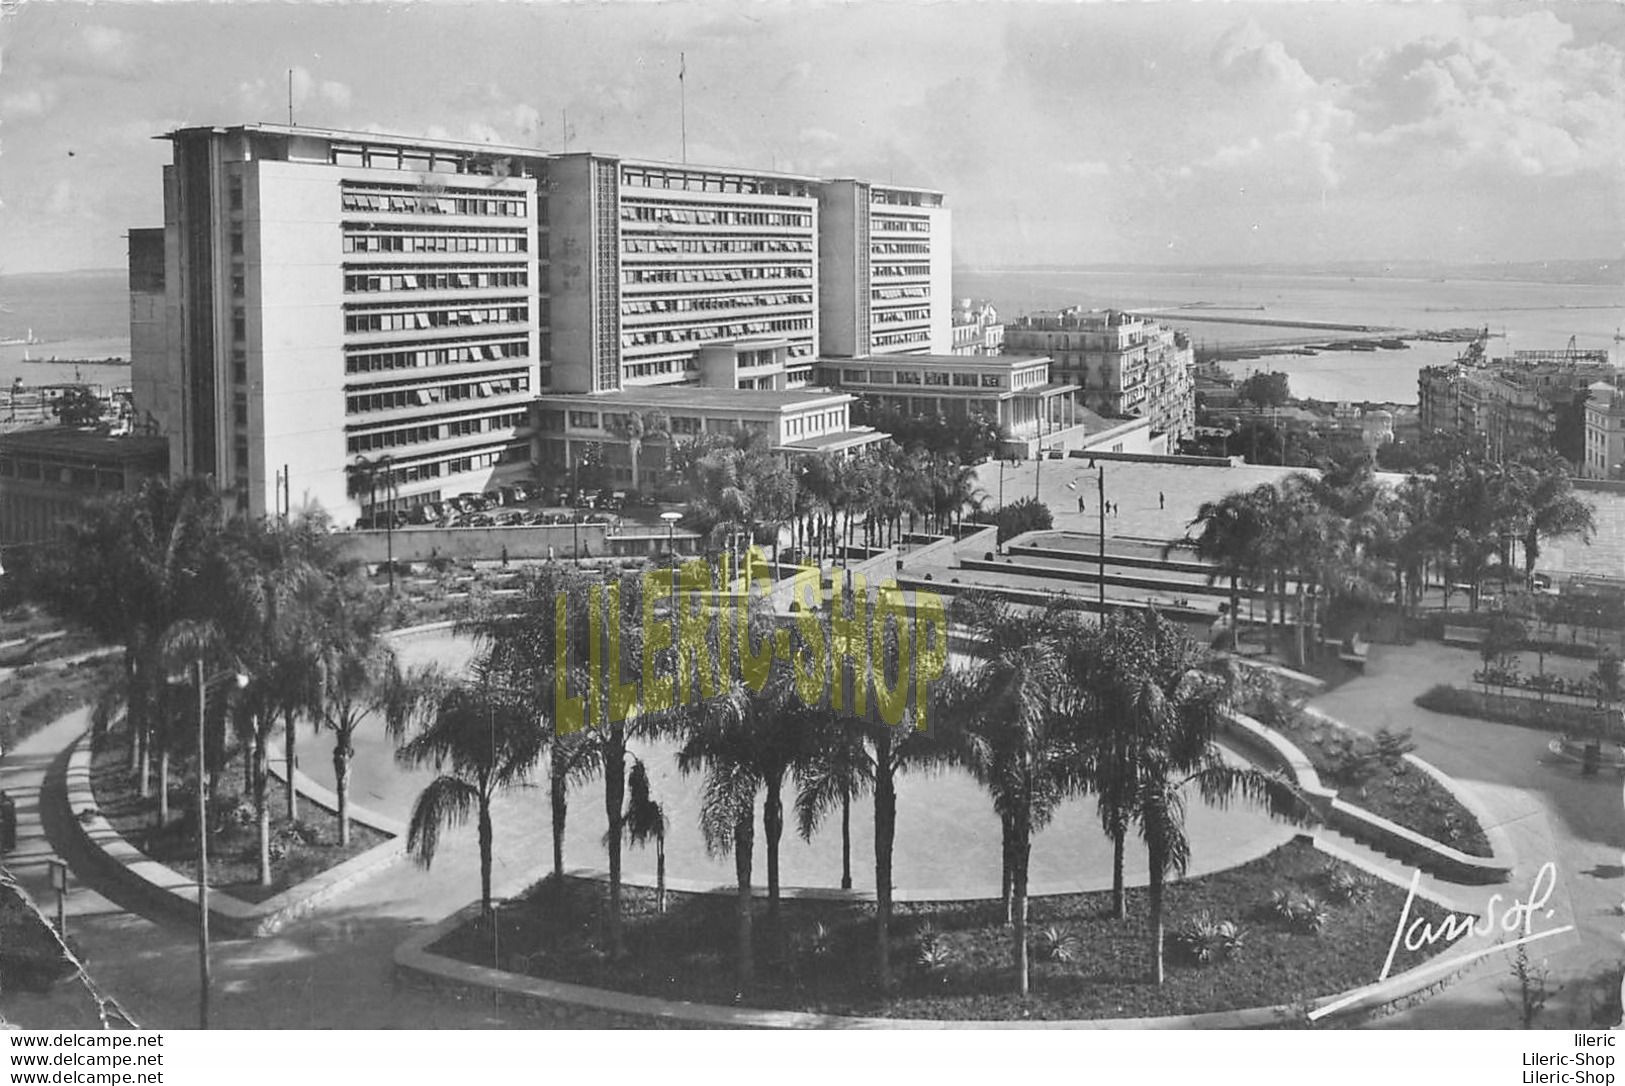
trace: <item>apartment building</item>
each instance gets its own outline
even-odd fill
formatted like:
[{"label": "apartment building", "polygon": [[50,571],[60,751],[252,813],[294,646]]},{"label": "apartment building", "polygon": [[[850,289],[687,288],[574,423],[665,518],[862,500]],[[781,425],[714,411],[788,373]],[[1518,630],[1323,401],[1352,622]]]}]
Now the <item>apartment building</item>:
[{"label": "apartment building", "polygon": [[1025,315],[1005,325],[1003,340],[1005,354],[1045,355],[1053,359],[1055,379],[1080,384],[1087,407],[1105,417],[1147,417],[1154,431],[1168,435],[1170,444],[1193,433],[1195,424],[1194,353],[1184,335],[1136,315],[1115,310],[1089,310],[1074,306],[1060,311]]},{"label": "apartment building", "polygon": [[[337,130],[257,124],[172,131],[173,161],[164,174],[165,226],[131,232],[131,330],[136,406],[170,436],[173,472],[214,474],[252,513],[315,504],[347,523],[385,491],[397,509],[471,490],[567,457],[567,432],[534,424],[570,412],[625,414],[576,401],[665,387],[708,390],[700,416],[720,426],[743,418],[709,393],[804,404],[787,415],[817,414],[824,392],[810,388],[817,355],[946,351],[950,342],[949,217],[940,193],[866,183]],[[837,447],[870,440],[856,430]]]},{"label": "apartment building", "polygon": [[962,299],[954,310],[952,320],[952,353],[956,355],[997,355],[1002,352],[1004,337],[1004,326],[1000,320],[996,309],[991,303]]},{"label": "apartment building", "polygon": [[1450,365],[1425,367],[1417,374],[1421,432],[1471,435],[1480,440],[1489,456],[1507,460],[1527,450],[1552,448],[1580,467],[1587,460],[1588,394],[1597,382],[1610,383],[1617,372],[1606,350],[1516,351],[1513,356],[1476,365],[1462,360]]},{"label": "apartment building", "polygon": [[0,433],[0,545],[47,543],[58,538],[62,524],[80,513],[88,499],[137,490],[148,478],[165,474],[168,444],[162,437],[138,435],[111,436],[91,430],[55,425]]},{"label": "apartment building", "polygon": [[1587,479],[1625,480],[1625,393],[1613,383],[1597,382],[1589,386],[1589,395],[1584,405],[1585,419],[1584,453],[1581,475]]}]

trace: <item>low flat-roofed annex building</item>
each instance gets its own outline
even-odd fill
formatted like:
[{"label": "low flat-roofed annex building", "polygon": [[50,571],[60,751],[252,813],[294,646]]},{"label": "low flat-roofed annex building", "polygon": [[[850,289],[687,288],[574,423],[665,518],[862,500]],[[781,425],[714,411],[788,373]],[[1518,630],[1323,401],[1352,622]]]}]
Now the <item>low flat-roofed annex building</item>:
[{"label": "low flat-roofed annex building", "polygon": [[[824,389],[709,388],[688,386],[642,386],[601,393],[545,396],[538,401],[534,426],[537,462],[561,479],[583,460],[584,446],[599,446],[611,478],[625,489],[656,487],[667,480],[669,455],[676,444],[695,441],[707,434],[762,433],[772,450],[785,456],[818,454],[855,455],[889,436],[870,427],[853,427],[850,422],[851,395]],[[648,438],[638,441],[637,478],[633,479],[633,444],[627,429],[633,414],[642,415]],[[653,436],[663,426],[665,433]]]},{"label": "low flat-roofed annex building", "polygon": [[95,430],[52,425],[0,433],[0,545],[40,544],[59,538],[63,525],[81,513],[86,502],[99,496],[136,491],[146,479],[167,473],[169,442],[163,437],[133,434],[114,437]]},{"label": "low flat-roofed annex building", "polygon": [[819,370],[824,383],[913,416],[939,415],[949,420],[980,414],[995,422],[1008,437],[1005,446],[1027,450],[1023,455],[1037,455],[1040,450],[1082,448],[1085,435],[1079,386],[1050,380],[1050,359],[1040,356],[914,355],[821,360]]}]

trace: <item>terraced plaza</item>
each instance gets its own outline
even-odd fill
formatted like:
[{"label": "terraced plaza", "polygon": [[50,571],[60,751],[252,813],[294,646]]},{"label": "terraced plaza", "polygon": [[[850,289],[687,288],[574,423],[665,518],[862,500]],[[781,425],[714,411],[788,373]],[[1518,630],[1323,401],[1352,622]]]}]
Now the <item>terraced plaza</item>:
[{"label": "terraced plaza", "polygon": [[[627,843],[620,868],[631,957],[604,956],[605,785],[591,770],[569,792],[562,848],[564,882],[552,880],[555,818],[544,762],[491,799],[493,922],[480,914],[481,855],[472,823],[445,823],[429,865],[407,827],[438,777],[434,763],[406,764],[377,710],[357,717],[346,764],[349,814],[382,844],[261,904],[232,902],[231,875],[215,883],[214,1026],[247,1028],[595,1025],[830,1026],[840,1017],[972,1020],[1035,1011],[1038,1016],[1228,1026],[1301,1025],[1317,1005],[1340,1022],[1469,1027],[1505,1018],[1508,957],[1487,934],[1406,952],[1383,985],[1381,963],[1414,875],[1422,894],[1409,915],[1484,917],[1552,872],[1542,919],[1542,958],[1562,985],[1551,1016],[1585,1027],[1607,1016],[1625,843],[1618,782],[1551,755],[1546,732],[1423,710],[1414,702],[1440,682],[1472,688],[1480,652],[1378,631],[1352,664],[1326,652],[1310,676],[1264,656],[1260,603],[1242,589],[1247,670],[1274,674],[1288,701],[1247,703],[1216,736],[1215,757],[1233,774],[1263,769],[1292,784],[1318,814],[1306,821],[1274,819],[1255,803],[1205,804],[1190,783],[1182,788],[1190,863],[1168,890],[1169,983],[1149,985],[1142,975],[1149,854],[1132,835],[1123,857],[1132,924],[1109,919],[1114,853],[1091,794],[1062,798],[1033,837],[1027,875],[1035,1003],[1012,1002],[1001,892],[1006,888],[1000,820],[985,786],[947,761],[896,777],[892,936],[899,988],[861,984],[876,910],[875,802],[862,792],[849,804],[850,889],[842,889],[842,836],[831,813],[808,839],[796,832],[795,775],[786,779],[785,826],[776,859],[783,920],[769,918],[762,837],[755,842],[754,910],[789,958],[760,943],[754,987],[731,999],[737,862],[700,831],[714,798],[702,773],[682,773],[678,756],[692,738],[633,734],[626,762],[642,766],[665,819],[661,845]],[[88,705],[48,722],[4,753],[0,788],[17,803],[19,838],[5,865],[35,902],[50,903],[49,864],[59,857],[71,867],[67,930],[102,1002],[142,1025],[190,1025],[196,1013],[195,882],[142,856],[140,822],[109,825],[118,806],[89,773]],[[1167,614],[1203,646],[1231,586],[1180,542],[1198,505],[1289,474],[1279,469],[1109,462],[1105,595],[1110,609]],[[990,589],[1019,609],[1066,596],[1090,610],[1099,593],[1096,475],[1078,460],[1044,462],[1037,488],[1056,512],[1054,528],[994,543],[989,530],[915,541],[867,561],[872,582],[894,573],[905,588],[954,596]],[[435,665],[449,681],[466,683],[482,645],[445,621],[388,635],[404,671]],[[98,1014],[90,988],[62,984],[4,995],[5,1018],[22,1026],[90,1024]],[[1342,779],[1341,743],[1387,743],[1408,735],[1416,751],[1379,757],[1383,772],[1427,783],[1419,801],[1382,799],[1372,777]],[[299,802],[333,808],[338,787],[331,731],[299,734]],[[1603,537],[1625,504],[1599,494],[1595,543],[1563,539],[1544,549],[1546,568],[1607,569],[1617,543]],[[1187,956],[1186,931],[1206,919],[1236,921],[1249,946],[1212,962]],[[1407,826],[1409,801],[1447,811],[1443,823],[1482,832],[1473,848]],[[1305,929],[1269,904],[1280,894],[1326,913]],[[1591,663],[1551,656],[1550,673],[1583,682]],[[1034,483],[1035,464],[1004,468],[1006,495]],[[277,782],[286,776],[280,733],[265,746]],[[492,702],[485,724],[495,745],[502,707]],[[247,808],[245,868],[252,875],[252,808]],[[672,915],[656,908],[657,887],[670,893]]]}]

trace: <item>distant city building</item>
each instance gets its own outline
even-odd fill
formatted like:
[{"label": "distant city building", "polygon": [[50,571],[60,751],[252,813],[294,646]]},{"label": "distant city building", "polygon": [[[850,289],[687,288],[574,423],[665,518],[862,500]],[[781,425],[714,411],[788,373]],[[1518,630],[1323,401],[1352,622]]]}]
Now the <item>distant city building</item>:
[{"label": "distant city building", "polygon": [[[341,521],[370,512],[374,493],[402,509],[544,469],[562,473],[586,444],[602,447],[616,479],[630,480],[630,439],[596,426],[571,427],[571,411],[601,419],[643,410],[628,393],[656,387],[706,390],[691,412],[656,395],[650,408],[672,407],[674,422],[709,429],[779,414],[782,436],[817,429],[799,419],[825,414],[829,393],[808,388],[817,357],[948,353],[952,346],[949,214],[938,192],[886,185],[377,134],[257,124],[172,131],[173,163],[164,169],[165,225],[130,236],[131,331],[136,408],[170,437],[172,471],[215,475],[253,513],[317,503]],[[818,431],[832,445],[855,448],[870,440],[861,430],[845,438]]]},{"label": "distant city building", "polygon": [[1001,353],[1004,337],[1004,326],[999,320],[997,310],[989,303],[962,299],[954,310],[952,326],[952,353],[956,355],[997,355]]},{"label": "distant city building", "polygon": [[1025,315],[1005,325],[1004,342],[1006,354],[1040,354],[1054,359],[1054,379],[1079,383],[1087,407],[1107,417],[1142,417],[1149,420],[1154,431],[1167,434],[1171,443],[1193,434],[1195,423],[1194,354],[1185,335],[1136,315],[1115,310],[1087,310],[1075,307],[1054,312]]},{"label": "distant city building", "polygon": [[63,525],[81,512],[87,500],[109,494],[135,491],[146,479],[167,473],[168,441],[159,436],[110,436],[96,430],[54,425],[0,433],[0,544],[12,545],[47,542],[59,538]]},{"label": "distant city building", "polygon": [[1510,358],[1499,358],[1479,365],[1461,361],[1449,365],[1425,367],[1417,375],[1421,432],[1472,436],[1481,441],[1488,455],[1501,461],[1533,449],[1552,448],[1578,466],[1585,460],[1586,402],[1590,387],[1599,381],[1611,381],[1617,372],[1606,350],[1572,350],[1518,351]]},{"label": "distant city building", "polygon": [[1043,357],[999,357],[968,355],[943,355],[821,360],[819,379],[833,388],[858,395],[879,406],[914,416],[938,415],[950,421],[981,415],[996,423],[1022,455],[1033,456],[1040,449],[1081,449],[1087,434],[1079,387],[1050,379],[1051,361]]},{"label": "distant city building", "polygon": [[1588,398],[1585,403],[1585,432],[1582,474],[1585,478],[1616,480],[1625,479],[1625,393],[1615,384],[1597,382],[1590,386]]}]

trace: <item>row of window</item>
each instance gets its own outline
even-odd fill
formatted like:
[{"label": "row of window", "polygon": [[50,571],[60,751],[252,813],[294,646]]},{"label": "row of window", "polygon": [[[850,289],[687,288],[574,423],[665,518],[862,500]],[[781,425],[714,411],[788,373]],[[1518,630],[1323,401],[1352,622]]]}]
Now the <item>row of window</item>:
[{"label": "row of window", "polygon": [[704,297],[622,301],[622,315],[634,315],[661,312],[684,312],[787,305],[809,305],[813,302],[811,292],[787,292],[782,293],[747,295],[731,295]]},{"label": "row of window", "polygon": [[908,308],[910,309],[880,310],[873,314],[872,319],[873,324],[904,323],[929,320],[930,312],[928,308]]},{"label": "row of window", "polygon": [[709,174],[637,167],[626,167],[621,170],[621,184],[625,186],[658,189],[806,197],[809,193],[807,183],[792,180]]},{"label": "row of window", "polygon": [[621,339],[623,348],[662,344],[677,344],[718,339],[730,339],[756,334],[808,331],[813,327],[811,317],[790,317],[689,328],[623,332]]},{"label": "row of window", "polygon": [[724,208],[689,208],[660,205],[639,205],[623,204],[621,210],[622,222],[665,223],[707,225],[812,228],[814,218],[810,212],[776,211]]},{"label": "row of window", "polygon": [[876,278],[891,277],[924,276],[929,275],[930,269],[928,264],[873,264],[871,268],[871,275]]},{"label": "row of window", "polygon": [[525,421],[526,411],[500,413],[489,416],[399,427],[367,433],[350,435],[347,439],[347,450],[353,454],[382,449],[429,443],[465,434],[452,432],[451,427],[470,422],[481,424],[481,428],[470,432],[485,433],[518,429]]},{"label": "row of window", "polygon": [[682,239],[681,238],[625,238],[622,242],[622,251],[629,254],[646,253],[672,253],[693,254],[813,252],[813,240],[758,238],[728,239]]},{"label": "row of window", "polygon": [[530,389],[529,374],[519,374],[491,379],[480,379],[430,387],[399,388],[350,394],[346,399],[346,414],[356,414],[423,406],[525,392]]},{"label": "row of window", "polygon": [[[397,485],[442,478],[499,464],[523,462],[528,459],[529,451],[526,443],[504,447],[499,450],[398,466],[391,473]],[[403,510],[430,501],[440,501],[441,491],[431,491],[425,494],[393,496],[387,504],[388,509]],[[351,497],[370,497],[370,488],[362,476],[352,476],[349,485]],[[377,504],[365,506],[370,511],[382,511],[387,503],[380,499]]]},{"label": "row of window", "polygon": [[874,217],[871,221],[871,231],[903,232],[912,233],[930,233],[930,227],[929,220],[919,219],[906,219]]},{"label": "row of window", "polygon": [[740,282],[755,280],[811,279],[814,271],[810,265],[764,265],[744,268],[630,268],[621,270],[622,283],[626,285]]},{"label": "row of window", "polygon": [[347,212],[365,211],[422,214],[442,214],[525,217],[527,202],[523,196],[511,197],[480,196],[476,197],[438,195],[430,192],[412,193],[369,193],[346,191],[342,194],[342,209]]},{"label": "row of window", "polygon": [[457,364],[480,361],[496,361],[509,358],[527,357],[528,345],[524,338],[493,343],[443,346],[429,349],[399,350],[346,355],[346,374],[352,374]]},{"label": "row of window", "polygon": [[930,242],[872,242],[870,248],[871,255],[929,255],[931,251]]},{"label": "row of window", "polygon": [[511,305],[473,308],[453,308],[376,312],[348,312],[345,316],[345,333],[360,333],[414,329],[423,330],[446,327],[492,323],[521,323],[528,320],[528,305]]},{"label": "row of window", "polygon": [[512,270],[489,270],[417,272],[391,275],[373,274],[345,274],[345,293],[365,293],[387,291],[523,288],[528,286],[528,275],[525,269]]},{"label": "row of window", "polygon": [[404,253],[432,252],[437,253],[523,253],[528,251],[526,235],[488,231],[470,231],[431,233],[425,232],[348,231],[343,236],[342,252],[347,253],[399,252]]},{"label": "row of window", "polygon": [[893,346],[928,342],[929,336],[927,330],[917,330],[887,333],[877,333],[871,337],[871,347]]},{"label": "row of window", "polygon": [[931,295],[931,287],[927,285],[916,285],[918,286],[875,288],[871,289],[871,298],[874,302],[913,299],[928,299]]}]

